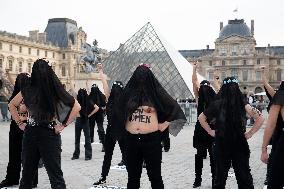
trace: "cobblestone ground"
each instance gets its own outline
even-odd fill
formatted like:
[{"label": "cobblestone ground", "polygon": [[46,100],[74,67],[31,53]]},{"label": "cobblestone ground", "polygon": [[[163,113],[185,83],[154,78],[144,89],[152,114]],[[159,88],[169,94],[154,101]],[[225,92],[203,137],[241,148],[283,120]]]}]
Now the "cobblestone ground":
[{"label": "cobblestone ground", "polygon": [[[194,127],[187,125],[177,137],[171,137],[171,148],[169,152],[163,152],[162,174],[166,189],[186,189],[191,188],[194,180],[194,155],[196,151],[192,146],[192,139]],[[64,176],[68,189],[87,189],[91,187],[93,182],[97,180],[100,176],[101,169],[104,153],[100,151],[101,149],[101,144],[93,144],[93,159],[90,161],[84,161],[84,148],[82,143],[81,146],[81,156],[79,160],[70,160],[74,149],[74,125],[71,125],[65,129],[62,135],[63,146],[62,157],[62,167],[64,174]],[[263,132],[263,127],[259,132],[255,134],[253,138],[249,140],[249,142],[251,153],[250,163],[255,186],[256,189],[262,189],[265,176],[266,167],[260,160],[260,155]],[[0,180],[4,179],[6,172],[6,168],[8,160],[8,140],[9,124],[1,122],[0,125]],[[125,187],[127,182],[127,175],[126,171],[116,170],[111,170],[107,179],[107,185],[114,186]],[[209,158],[205,159],[203,174],[203,180],[201,188],[211,188],[211,180],[209,164]],[[48,176],[44,168],[40,168],[39,171],[39,189],[49,189],[50,187]],[[151,188],[148,179],[147,174],[144,168],[141,179],[141,188],[146,189]],[[120,162],[121,156],[118,145],[116,146],[113,157],[112,165],[115,165]],[[226,189],[237,189],[236,179],[228,176]],[[95,136],[95,141],[98,141],[98,135]]]}]

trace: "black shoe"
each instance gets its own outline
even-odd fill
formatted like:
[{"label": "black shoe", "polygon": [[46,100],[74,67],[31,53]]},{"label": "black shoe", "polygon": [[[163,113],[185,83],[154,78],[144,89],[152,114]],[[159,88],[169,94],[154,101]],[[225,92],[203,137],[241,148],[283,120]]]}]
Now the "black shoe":
[{"label": "black shoe", "polygon": [[165,152],[169,152],[169,149],[164,149]]},{"label": "black shoe", "polygon": [[123,160],[120,161],[122,162],[118,163],[118,166],[124,166],[125,164]]},{"label": "black shoe", "polygon": [[193,183],[193,188],[196,188],[201,186],[202,179],[200,178],[195,178],[194,185]]},{"label": "black shoe", "polygon": [[100,177],[100,179],[98,181],[93,184],[94,185],[101,185],[106,184],[106,178],[104,177]]},{"label": "black shoe", "polygon": [[103,145],[102,146],[101,152],[105,152],[105,149]]},{"label": "black shoe", "polygon": [[86,162],[87,161],[92,159],[92,157],[85,157]]},{"label": "black shoe", "polygon": [[6,180],[3,180],[0,184],[0,188],[8,187],[20,184],[18,183],[14,183],[10,182],[5,179]]},{"label": "black shoe", "polygon": [[79,157],[74,157],[74,156],[70,159],[72,160],[79,159]]},{"label": "black shoe", "polygon": [[32,187],[33,188],[37,188],[37,184],[33,184]]},{"label": "black shoe", "polygon": [[146,168],[146,163],[144,161],[142,167],[145,168]]}]

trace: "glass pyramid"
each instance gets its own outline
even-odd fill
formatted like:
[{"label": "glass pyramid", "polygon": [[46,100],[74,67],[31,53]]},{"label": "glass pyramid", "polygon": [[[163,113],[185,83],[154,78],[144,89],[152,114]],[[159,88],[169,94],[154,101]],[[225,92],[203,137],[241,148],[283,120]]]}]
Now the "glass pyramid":
[{"label": "glass pyramid", "polygon": [[[192,66],[180,53],[172,48],[154,29],[152,25],[149,22],[137,32],[114,52],[103,62],[104,67],[104,71],[112,81],[118,80],[126,84],[137,66],[141,63],[145,63],[150,64],[152,72],[153,72],[158,80],[171,96],[176,99],[192,98],[193,94],[191,78],[192,76]],[[199,82],[203,79],[199,74]]]}]

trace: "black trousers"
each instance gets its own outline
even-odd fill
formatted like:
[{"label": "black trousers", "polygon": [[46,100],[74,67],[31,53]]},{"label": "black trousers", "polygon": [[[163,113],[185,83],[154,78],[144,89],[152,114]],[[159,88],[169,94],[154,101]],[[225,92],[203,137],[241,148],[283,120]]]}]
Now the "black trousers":
[{"label": "black trousers", "polygon": [[215,165],[213,153],[212,148],[212,146],[208,147],[210,148],[202,147],[201,146],[197,148],[197,152],[195,156],[195,174],[197,179],[201,179],[202,178],[202,174],[203,164],[204,157],[206,157],[207,151],[208,150],[210,158],[210,164],[212,176],[212,184],[215,177]]},{"label": "black trousers", "polygon": [[80,143],[81,131],[83,130],[85,138],[85,146],[84,144],[85,150],[85,158],[92,158],[92,149],[90,137],[90,132],[89,123],[88,119],[86,119],[78,117],[77,119],[76,117],[75,128],[75,150],[73,154],[73,158],[74,157],[78,158],[80,154]]},{"label": "black trousers", "polygon": [[249,149],[248,144],[245,138],[241,140],[243,141],[238,145],[232,146],[229,148],[224,146],[228,145],[223,142],[220,142],[216,139],[215,144],[213,148],[214,158],[216,165],[216,176],[214,181],[215,181],[213,188],[214,189],[225,189],[226,182],[228,174],[228,172],[231,166],[233,167],[237,181],[238,187],[240,189],[252,189],[254,188],[253,183],[253,179],[250,170],[249,161],[250,153]]},{"label": "black trousers", "polygon": [[271,168],[270,172],[271,174],[268,178],[268,189],[282,189],[284,186],[284,145],[284,135],[283,132],[280,138],[275,146],[273,146],[273,154],[271,158]]},{"label": "black trousers", "polygon": [[[14,120],[12,120],[10,125],[9,140],[9,162],[8,162],[6,178],[7,182],[10,183],[17,185],[19,182],[21,169],[22,159],[22,145],[23,133],[24,133],[17,125]],[[36,170],[34,177],[33,184],[38,184],[38,171]]]},{"label": "black trousers", "polygon": [[[116,142],[116,140],[111,136],[110,127],[112,126],[108,126],[107,131],[106,129],[105,144],[105,152],[104,159],[103,163],[101,176],[105,178],[108,174],[110,169],[113,152]],[[123,138],[119,140],[118,139],[118,143],[122,154],[122,159],[125,163],[126,162],[125,147],[125,139]]]},{"label": "black trousers", "polygon": [[98,118],[94,116],[90,117],[89,121],[90,133],[91,142],[94,142],[94,128],[97,123],[97,131],[99,138],[100,141],[103,145],[104,143],[105,137],[105,133],[103,125],[104,117],[102,116],[104,115],[100,116],[100,118]]},{"label": "black trousers", "polygon": [[54,130],[46,128],[47,124],[40,124],[36,126],[27,126],[24,133],[23,140],[23,167],[22,176],[19,189],[32,189],[32,183],[33,177],[38,167],[38,163],[41,156],[51,184],[51,189],[66,189],[66,187],[61,168],[61,135],[55,134]]},{"label": "black trousers", "polygon": [[165,129],[161,134],[161,138],[164,150],[167,151],[169,151],[170,147],[170,139],[169,132],[169,128]]},{"label": "black trousers", "polygon": [[163,189],[164,186],[161,174],[161,162],[162,156],[160,132],[159,131],[148,134],[136,134],[136,135],[128,133],[126,135],[126,155],[127,161],[128,181],[127,188],[132,189],[136,189],[140,188],[140,176],[141,178],[143,159],[146,164],[147,173],[151,184],[152,189]]}]

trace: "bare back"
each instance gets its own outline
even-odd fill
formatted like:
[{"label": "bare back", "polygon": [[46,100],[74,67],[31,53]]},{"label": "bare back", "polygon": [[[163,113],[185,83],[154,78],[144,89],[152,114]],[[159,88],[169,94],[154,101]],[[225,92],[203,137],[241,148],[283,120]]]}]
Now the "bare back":
[{"label": "bare back", "polygon": [[127,121],[126,124],[126,130],[131,133],[134,134],[146,134],[154,132],[158,130],[158,124],[157,113],[155,109],[155,108],[147,106],[141,106],[136,110],[135,110],[133,114],[129,116]]}]

